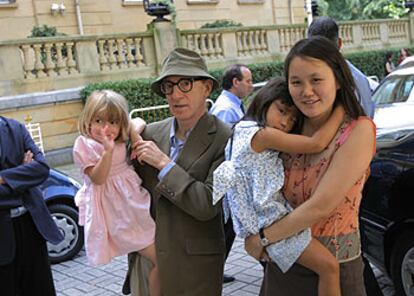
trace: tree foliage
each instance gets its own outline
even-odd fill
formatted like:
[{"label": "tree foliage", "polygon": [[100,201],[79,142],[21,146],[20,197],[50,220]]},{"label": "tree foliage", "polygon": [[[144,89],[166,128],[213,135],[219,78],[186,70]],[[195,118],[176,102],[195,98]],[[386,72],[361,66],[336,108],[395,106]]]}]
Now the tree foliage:
[{"label": "tree foliage", "polygon": [[377,0],[373,1],[369,0],[318,0],[318,3],[321,9],[321,14],[329,16],[338,21],[356,20],[365,19],[392,18],[397,19],[406,16],[409,10],[404,7],[405,0]]}]

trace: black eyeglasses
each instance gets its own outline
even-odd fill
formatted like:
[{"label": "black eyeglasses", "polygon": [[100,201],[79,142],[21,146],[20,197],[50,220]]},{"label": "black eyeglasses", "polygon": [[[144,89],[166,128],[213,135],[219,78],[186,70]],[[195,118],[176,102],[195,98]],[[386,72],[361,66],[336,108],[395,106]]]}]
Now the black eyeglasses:
[{"label": "black eyeglasses", "polygon": [[174,86],[177,86],[180,91],[184,93],[190,92],[192,90],[194,81],[203,80],[207,79],[203,77],[193,77],[191,78],[183,78],[179,79],[176,83],[166,80],[163,80],[160,85],[160,89],[163,94],[166,95],[171,95],[173,92]]}]

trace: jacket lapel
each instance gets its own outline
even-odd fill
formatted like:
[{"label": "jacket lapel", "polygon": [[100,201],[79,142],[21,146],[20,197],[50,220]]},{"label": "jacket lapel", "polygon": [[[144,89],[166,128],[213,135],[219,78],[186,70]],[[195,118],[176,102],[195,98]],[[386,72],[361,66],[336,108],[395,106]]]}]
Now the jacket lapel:
[{"label": "jacket lapel", "polygon": [[215,123],[213,117],[205,113],[200,119],[194,128],[186,142],[181,152],[176,161],[177,164],[181,166],[184,170],[188,170],[191,166],[207,149],[211,144],[213,140],[213,137],[216,132],[216,128]]},{"label": "jacket lapel", "polygon": [[155,143],[162,152],[169,156],[170,152],[170,134],[171,126],[173,122],[174,118],[169,118],[171,119],[167,121],[165,125],[159,127],[157,133],[155,133],[152,137]]},{"label": "jacket lapel", "polygon": [[3,167],[3,165],[6,166],[5,163],[5,158],[8,152],[7,149],[10,144],[5,142],[6,139],[9,139],[8,132],[9,134],[9,128],[6,121],[2,116],[0,119],[0,169],[5,169],[8,167]]}]

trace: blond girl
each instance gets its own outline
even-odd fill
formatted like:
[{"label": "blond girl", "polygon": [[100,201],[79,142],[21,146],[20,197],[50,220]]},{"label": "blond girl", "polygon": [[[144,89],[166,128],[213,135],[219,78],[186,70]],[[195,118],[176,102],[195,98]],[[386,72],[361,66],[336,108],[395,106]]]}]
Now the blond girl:
[{"label": "blond girl", "polygon": [[88,98],[83,111],[80,116],[79,125],[80,136],[76,139],[73,150],[75,163],[80,167],[84,180],[84,184],[75,197],[75,202],[79,209],[79,224],[84,225],[85,239],[85,246],[88,259],[94,265],[106,264],[114,257],[137,251],[152,262],[154,266],[149,275],[149,287],[150,295],[160,295],[160,291],[154,242],[155,224],[150,214],[150,195],[141,185],[142,181],[128,162],[126,141],[130,135],[139,136],[145,125],[143,121],[133,126],[128,117],[128,105],[124,97],[117,93],[109,90],[93,91]]}]

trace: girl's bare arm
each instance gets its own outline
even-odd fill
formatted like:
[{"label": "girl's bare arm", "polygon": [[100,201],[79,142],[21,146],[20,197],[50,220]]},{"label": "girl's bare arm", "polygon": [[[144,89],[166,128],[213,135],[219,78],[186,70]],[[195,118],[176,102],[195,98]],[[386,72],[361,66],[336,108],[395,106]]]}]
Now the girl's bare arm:
[{"label": "girl's bare arm", "polygon": [[256,134],[253,138],[251,145],[254,151],[261,152],[267,149],[272,149],[288,153],[317,153],[322,151],[332,140],[343,121],[345,112],[342,106],[339,106],[335,108],[327,122],[317,131],[311,137],[300,135],[286,133],[280,130],[270,127],[266,127],[258,132]]}]

